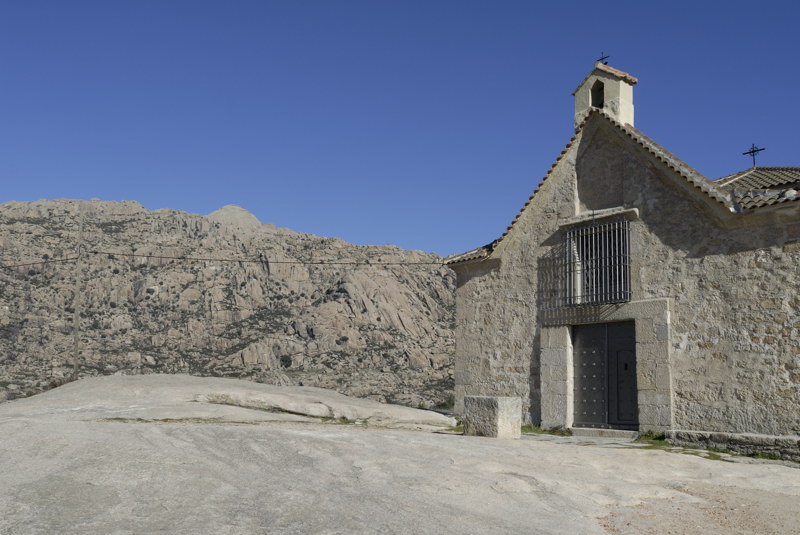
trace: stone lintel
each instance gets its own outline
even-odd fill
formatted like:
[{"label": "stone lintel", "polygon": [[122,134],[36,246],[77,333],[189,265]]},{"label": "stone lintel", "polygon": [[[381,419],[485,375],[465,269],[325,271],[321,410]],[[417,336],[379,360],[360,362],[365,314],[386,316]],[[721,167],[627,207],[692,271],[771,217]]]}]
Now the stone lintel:
[{"label": "stone lintel", "polygon": [[584,212],[572,217],[559,221],[559,229],[565,229],[565,228],[594,221],[600,219],[616,217],[624,218],[630,220],[635,220],[639,219],[639,212],[638,208],[633,208],[616,207]]}]

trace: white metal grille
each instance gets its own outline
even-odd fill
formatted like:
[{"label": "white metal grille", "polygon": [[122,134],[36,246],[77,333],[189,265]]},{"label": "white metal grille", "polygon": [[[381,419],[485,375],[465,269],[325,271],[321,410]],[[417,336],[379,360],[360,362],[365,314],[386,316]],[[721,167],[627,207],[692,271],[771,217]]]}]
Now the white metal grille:
[{"label": "white metal grille", "polygon": [[630,282],[630,239],[629,222],[625,220],[618,220],[569,229],[565,237],[564,250],[564,262],[565,304],[569,306],[582,305],[594,305],[629,301],[631,297]]}]

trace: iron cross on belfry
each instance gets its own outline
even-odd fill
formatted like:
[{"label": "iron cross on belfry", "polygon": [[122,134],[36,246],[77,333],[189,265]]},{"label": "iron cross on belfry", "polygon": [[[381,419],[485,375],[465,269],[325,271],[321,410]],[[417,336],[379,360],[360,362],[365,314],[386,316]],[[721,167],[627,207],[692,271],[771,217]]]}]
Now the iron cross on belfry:
[{"label": "iron cross on belfry", "polygon": [[607,66],[608,62],[604,60],[610,59],[608,58],[611,56],[606,55],[601,51],[601,57],[596,61],[602,63]]},{"label": "iron cross on belfry", "polygon": [[764,148],[759,148],[754,144],[753,143],[750,149],[750,150],[743,153],[741,154],[746,155],[751,155],[751,156],[753,160],[753,167],[756,167],[756,154],[766,149]]}]

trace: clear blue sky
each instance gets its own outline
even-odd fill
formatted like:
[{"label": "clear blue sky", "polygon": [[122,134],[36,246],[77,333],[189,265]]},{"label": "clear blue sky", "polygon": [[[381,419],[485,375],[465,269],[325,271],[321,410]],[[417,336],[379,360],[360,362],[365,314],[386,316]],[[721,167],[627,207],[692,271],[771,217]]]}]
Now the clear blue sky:
[{"label": "clear blue sky", "polygon": [[205,215],[225,204],[241,204],[263,221],[322,236],[335,236],[357,244],[388,244],[450,255],[488,243],[503,232],[572,135],[573,91],[603,51],[611,56],[609,64],[640,78],[634,92],[637,128],[711,178],[749,167],[750,160],[740,154],[753,143],[763,147],[759,165],[800,165],[798,124],[800,79],[796,2],[591,2],[403,0],[180,1],[176,0],[1,0],[0,11],[0,202],[58,198],[137,200],[150,209],[167,207]]}]

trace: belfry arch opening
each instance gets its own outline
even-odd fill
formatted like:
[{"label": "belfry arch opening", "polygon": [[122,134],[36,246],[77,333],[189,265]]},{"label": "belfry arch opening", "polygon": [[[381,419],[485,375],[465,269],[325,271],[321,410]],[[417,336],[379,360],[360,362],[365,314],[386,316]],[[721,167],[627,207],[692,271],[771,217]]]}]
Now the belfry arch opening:
[{"label": "belfry arch opening", "polygon": [[604,85],[602,81],[596,80],[591,89],[591,106],[598,108],[604,108]]}]

